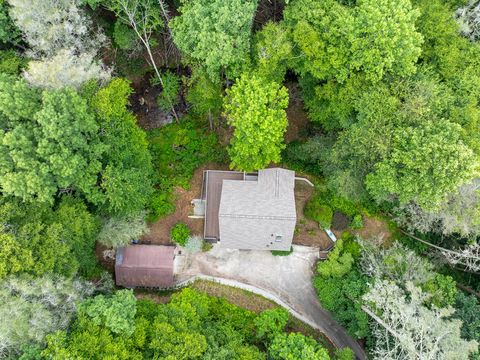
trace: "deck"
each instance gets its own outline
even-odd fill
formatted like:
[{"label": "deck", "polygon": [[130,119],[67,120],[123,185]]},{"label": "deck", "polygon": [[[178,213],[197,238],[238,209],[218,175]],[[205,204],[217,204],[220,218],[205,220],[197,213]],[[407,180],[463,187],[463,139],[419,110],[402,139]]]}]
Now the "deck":
[{"label": "deck", "polygon": [[242,172],[228,171],[206,170],[204,173],[203,180],[202,199],[206,200],[205,220],[204,229],[204,238],[210,240],[219,240],[219,222],[218,218],[223,180],[244,180],[245,174]]}]

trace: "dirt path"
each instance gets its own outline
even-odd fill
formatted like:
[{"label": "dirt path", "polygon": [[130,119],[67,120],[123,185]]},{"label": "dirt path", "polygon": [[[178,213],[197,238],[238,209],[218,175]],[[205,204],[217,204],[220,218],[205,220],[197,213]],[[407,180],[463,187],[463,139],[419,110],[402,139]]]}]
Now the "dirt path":
[{"label": "dirt path", "polygon": [[215,245],[211,251],[194,255],[183,256],[183,265],[178,267],[176,278],[179,283],[200,275],[220,278],[240,284],[245,284],[247,290],[259,293],[264,296],[273,300],[277,299],[287,307],[298,313],[300,319],[320,330],[339,348],[348,347],[352,348],[359,359],[366,359],[365,353],[360,345],[352,338],[346,332],[332,317],[330,313],[321,307],[312,284],[313,268],[318,258],[318,249],[304,246],[294,246],[294,251],[291,255],[283,257],[273,256],[269,252],[259,251],[225,249]]}]

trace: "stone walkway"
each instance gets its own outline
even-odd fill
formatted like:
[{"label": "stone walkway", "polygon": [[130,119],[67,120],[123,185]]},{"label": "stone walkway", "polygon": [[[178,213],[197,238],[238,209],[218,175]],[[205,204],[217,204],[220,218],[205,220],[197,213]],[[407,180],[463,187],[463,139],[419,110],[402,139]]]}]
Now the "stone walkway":
[{"label": "stone walkway", "polygon": [[318,249],[314,248],[294,245],[294,252],[288,256],[273,256],[270,252],[260,251],[225,249],[216,245],[209,252],[192,255],[177,256],[175,267],[177,281],[179,286],[198,277],[218,281],[227,285],[239,287],[259,294],[274,301],[291,311],[294,316],[323,332],[338,348],[349,347],[353,349],[358,359],[366,359],[366,355],[362,348],[332,317],[330,313],[321,307],[312,284],[313,267],[318,258]]}]

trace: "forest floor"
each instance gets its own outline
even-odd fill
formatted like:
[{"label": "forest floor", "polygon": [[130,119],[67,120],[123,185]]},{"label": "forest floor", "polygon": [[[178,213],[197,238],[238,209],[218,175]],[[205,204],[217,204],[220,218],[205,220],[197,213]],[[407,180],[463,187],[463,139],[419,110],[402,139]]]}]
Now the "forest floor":
[{"label": "forest floor", "polygon": [[167,245],[171,244],[170,235],[171,228],[177,223],[182,222],[186,224],[191,231],[191,234],[203,236],[204,219],[191,219],[188,216],[193,214],[193,207],[191,203],[192,199],[200,198],[203,178],[203,171],[207,169],[227,169],[227,165],[212,163],[208,163],[196,169],[190,182],[189,190],[178,186],[174,188],[175,208],[175,212],[162,218],[149,226],[150,231],[141,238],[141,241],[159,245]]}]

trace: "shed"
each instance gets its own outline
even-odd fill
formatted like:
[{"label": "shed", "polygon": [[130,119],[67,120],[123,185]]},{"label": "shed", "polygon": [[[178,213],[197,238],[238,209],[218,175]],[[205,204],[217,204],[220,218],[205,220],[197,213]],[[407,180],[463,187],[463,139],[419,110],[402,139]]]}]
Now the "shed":
[{"label": "shed", "polygon": [[129,288],[138,287],[144,287],[167,288],[172,286],[174,282],[173,272],[174,264],[174,253],[175,247],[171,246],[143,245],[133,245],[117,249],[115,267],[115,277],[117,285]]}]

